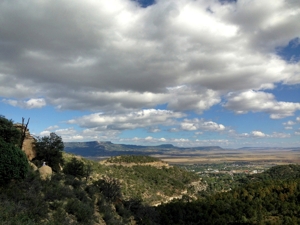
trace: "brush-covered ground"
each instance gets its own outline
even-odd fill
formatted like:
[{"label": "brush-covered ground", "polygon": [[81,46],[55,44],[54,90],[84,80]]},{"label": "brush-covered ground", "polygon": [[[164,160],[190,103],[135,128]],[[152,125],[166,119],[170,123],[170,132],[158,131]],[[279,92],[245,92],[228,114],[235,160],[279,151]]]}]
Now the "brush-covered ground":
[{"label": "brush-covered ground", "polygon": [[37,171],[30,170],[25,179],[13,181],[6,185],[0,187],[0,218],[1,224],[80,224],[130,224],[143,223],[148,220],[153,222],[158,219],[157,214],[152,206],[160,204],[163,202],[168,202],[175,198],[181,198],[184,196],[196,196],[197,185],[202,185],[199,177],[195,174],[179,168],[171,166],[155,158],[146,156],[126,156],[114,157],[101,162],[92,161],[76,156],[64,153],[65,166],[71,162],[80,165],[84,164],[84,168],[88,169],[87,173],[80,176],[66,170],[52,174],[51,179],[42,180]]},{"label": "brush-covered ground", "polygon": [[[113,157],[101,162],[92,161],[76,156],[63,153],[65,163],[64,170],[52,174],[51,179],[42,180],[37,171],[30,170],[25,179],[13,181],[0,187],[0,225],[29,225],[44,224],[48,225],[67,224],[164,224],[180,224],[184,225],[189,224],[300,224],[300,165],[283,165],[273,167],[263,173],[250,175],[238,181],[239,185],[227,192],[213,192],[206,190],[207,184],[202,183],[198,175],[175,166],[171,166],[160,160],[147,156],[123,156]],[[85,172],[80,176],[65,168],[72,165],[84,165]]]}]

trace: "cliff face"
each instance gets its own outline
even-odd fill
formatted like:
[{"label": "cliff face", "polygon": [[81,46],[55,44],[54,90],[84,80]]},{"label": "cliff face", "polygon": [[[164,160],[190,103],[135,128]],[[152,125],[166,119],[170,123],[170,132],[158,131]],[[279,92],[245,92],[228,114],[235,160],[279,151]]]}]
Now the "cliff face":
[{"label": "cliff face", "polygon": [[[34,147],[35,141],[34,137],[30,134],[29,129],[27,129],[25,133],[25,140],[24,138],[22,149],[25,153],[29,161],[31,161],[34,157],[35,159],[36,153]],[[20,124],[15,124],[14,126],[18,129],[22,131],[24,131],[25,127]]]}]

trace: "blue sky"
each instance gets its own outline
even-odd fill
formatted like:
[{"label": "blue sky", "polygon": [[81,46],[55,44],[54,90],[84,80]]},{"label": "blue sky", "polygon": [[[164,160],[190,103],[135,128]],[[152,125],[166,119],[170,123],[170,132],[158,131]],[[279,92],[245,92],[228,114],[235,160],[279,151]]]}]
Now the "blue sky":
[{"label": "blue sky", "polygon": [[20,1],[0,1],[0,115],[21,123],[22,117],[30,119],[29,129],[32,134],[43,137],[53,131],[61,136],[64,141],[111,141],[115,143],[126,143],[142,145],[156,145],[169,143],[178,146],[207,146],[216,145],[226,148],[237,148],[247,146],[258,147],[300,147],[300,2],[279,0],[274,1],[262,0],[219,1],[213,0],[176,0],[138,1],[122,0],[100,1],[88,0],[84,1],[74,0],[51,1],[30,0],[25,3]]}]

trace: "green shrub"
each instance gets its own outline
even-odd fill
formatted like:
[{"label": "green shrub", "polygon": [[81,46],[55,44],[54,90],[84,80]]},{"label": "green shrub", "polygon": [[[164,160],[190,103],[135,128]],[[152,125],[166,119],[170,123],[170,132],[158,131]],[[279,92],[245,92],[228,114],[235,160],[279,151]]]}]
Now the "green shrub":
[{"label": "green shrub", "polygon": [[73,193],[71,188],[67,186],[61,184],[57,182],[52,182],[47,185],[45,185],[45,187],[43,191],[44,192],[45,200],[50,201],[58,200],[62,200],[68,198],[74,197],[74,193]]},{"label": "green shrub", "polygon": [[108,201],[112,202],[118,199],[122,198],[120,183],[118,179],[106,177],[106,178],[95,181],[94,184],[103,195]]},{"label": "green shrub", "polygon": [[93,216],[94,210],[93,206],[90,204],[79,201],[81,200],[75,199],[69,199],[66,206],[66,211],[71,214],[75,215],[78,221],[79,222],[87,224],[91,221]]},{"label": "green shrub", "polygon": [[65,165],[63,170],[65,174],[68,174],[77,177],[84,177],[85,175],[85,166],[83,162],[74,157],[73,157],[70,162],[69,162]]},{"label": "green shrub", "polygon": [[[41,193],[43,184],[40,179],[40,177],[30,173],[25,179],[12,182],[5,186],[1,187],[0,192],[0,224],[42,224],[39,222],[47,217],[48,209],[48,204],[45,200],[43,194]],[[4,223],[5,220],[8,223]]]},{"label": "green shrub", "polygon": [[25,153],[13,144],[5,142],[3,138],[0,137],[0,184],[3,184],[8,182],[12,180],[13,179],[23,179],[26,175],[28,171],[29,167],[29,165]]}]

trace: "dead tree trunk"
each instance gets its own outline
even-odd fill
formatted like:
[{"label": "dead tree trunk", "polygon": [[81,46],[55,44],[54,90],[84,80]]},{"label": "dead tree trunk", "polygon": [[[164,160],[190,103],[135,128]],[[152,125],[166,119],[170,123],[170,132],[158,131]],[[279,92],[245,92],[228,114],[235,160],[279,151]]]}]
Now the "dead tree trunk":
[{"label": "dead tree trunk", "polygon": [[28,120],[25,126],[24,121],[25,120],[22,116],[22,126],[21,135],[20,146],[19,144],[20,149],[22,149],[24,140],[26,136],[26,133],[27,129],[30,119],[29,117]]}]

